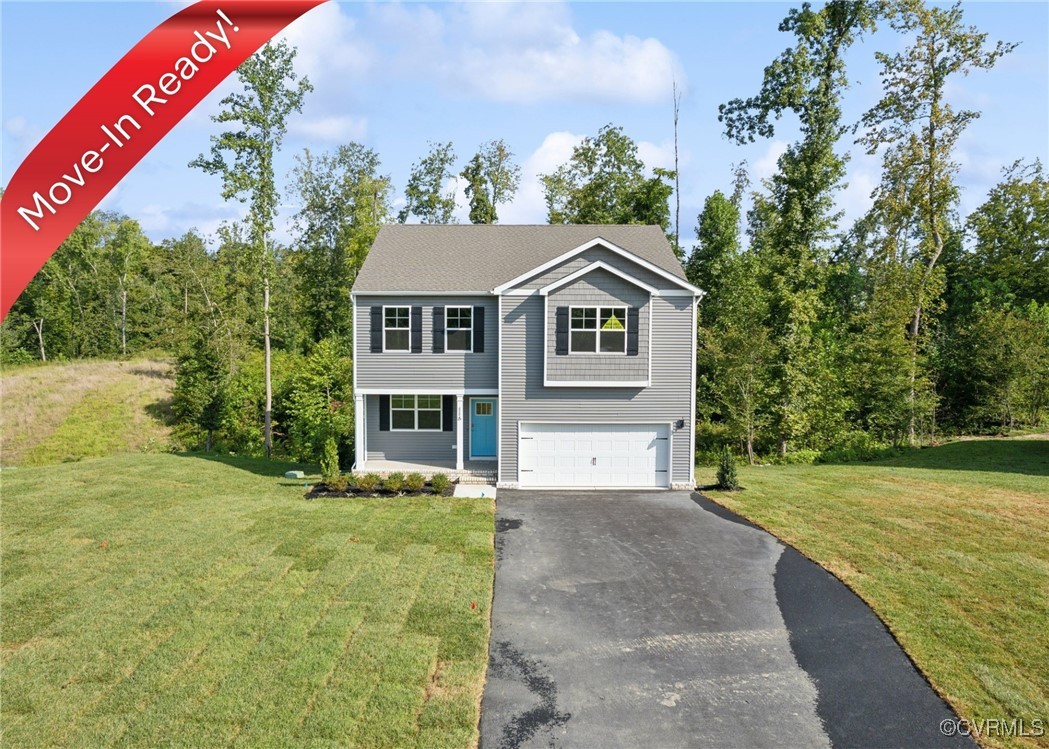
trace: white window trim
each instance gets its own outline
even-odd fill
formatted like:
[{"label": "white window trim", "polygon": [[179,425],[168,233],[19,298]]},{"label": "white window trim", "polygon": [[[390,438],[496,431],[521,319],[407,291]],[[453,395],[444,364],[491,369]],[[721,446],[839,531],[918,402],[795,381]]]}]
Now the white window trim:
[{"label": "white window trim", "polygon": [[[443,432],[443,403],[442,396],[434,394],[427,394],[425,393],[420,395],[432,397],[437,397],[439,401],[439,405],[437,409],[427,408],[420,409],[418,404],[419,394],[413,394],[407,395],[403,394],[395,396],[391,394],[390,401],[390,431],[403,432]],[[412,409],[415,427],[410,429],[406,428],[394,428],[393,411],[408,411],[409,409],[405,407],[394,408],[393,401],[393,397],[409,397],[413,398],[413,405]],[[435,429],[423,429],[418,427],[420,410],[431,412],[437,410],[439,417],[439,427]]]},{"label": "white window trim", "polygon": [[[569,305],[569,355],[591,355],[614,356],[626,356],[628,347],[628,315],[629,305],[591,305]],[[616,310],[620,309],[624,310],[623,329],[623,351],[601,351],[601,344],[600,311],[603,307]],[[576,309],[595,309],[597,326],[593,331],[596,335],[596,351],[573,351],[572,344],[572,331],[590,332],[590,329],[573,329],[571,325],[572,321],[572,312]]]},{"label": "white window trim", "polygon": [[[383,305],[383,352],[410,353],[411,349],[411,305]],[[386,324],[386,313],[387,309],[405,309],[408,313],[408,322],[409,324],[407,328],[388,328]],[[404,329],[408,334],[408,343],[406,348],[402,349],[400,348],[392,349],[387,346],[387,340],[386,335],[388,331],[399,331]]]},{"label": "white window trim", "polygon": [[[474,345],[474,334],[473,330],[474,320],[474,313],[472,305],[446,305],[444,308],[444,320],[445,330],[444,353],[462,354],[469,353],[473,353]],[[470,347],[467,349],[460,349],[450,350],[448,343],[448,334],[452,329],[449,325],[449,309],[470,309],[470,328],[453,328],[457,331],[468,330],[470,335]]]}]

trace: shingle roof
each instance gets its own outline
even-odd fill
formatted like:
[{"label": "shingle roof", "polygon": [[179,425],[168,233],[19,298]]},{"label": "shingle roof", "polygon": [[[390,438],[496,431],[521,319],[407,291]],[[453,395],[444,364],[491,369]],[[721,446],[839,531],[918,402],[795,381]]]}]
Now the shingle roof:
[{"label": "shingle roof", "polygon": [[486,292],[596,238],[602,238],[685,280],[683,270],[661,229],[656,226],[627,225],[397,225],[381,228],[354,285],[354,292],[434,291]]}]

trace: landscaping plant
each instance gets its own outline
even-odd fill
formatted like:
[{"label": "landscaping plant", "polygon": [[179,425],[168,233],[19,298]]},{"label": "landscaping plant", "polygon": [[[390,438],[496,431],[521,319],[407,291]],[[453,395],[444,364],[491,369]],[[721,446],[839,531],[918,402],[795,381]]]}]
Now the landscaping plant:
[{"label": "landscaping plant", "polygon": [[431,482],[431,487],[436,494],[440,495],[444,495],[452,483],[446,474],[440,473],[432,475]]},{"label": "landscaping plant", "polygon": [[419,494],[425,485],[425,478],[421,473],[415,472],[407,474],[404,480],[404,487],[410,494]]},{"label": "landscaping plant", "polygon": [[726,445],[722,450],[720,457],[717,473],[717,487],[722,490],[734,491],[739,489],[737,471],[735,458],[730,449]]},{"label": "landscaping plant", "polygon": [[386,490],[399,496],[404,486],[404,474],[400,472],[395,472],[389,474],[383,482],[383,485]]}]

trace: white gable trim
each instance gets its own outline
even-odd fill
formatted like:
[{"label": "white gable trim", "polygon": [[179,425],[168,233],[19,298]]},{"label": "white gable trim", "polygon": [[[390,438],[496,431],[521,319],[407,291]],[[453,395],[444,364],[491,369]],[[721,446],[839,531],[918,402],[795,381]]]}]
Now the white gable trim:
[{"label": "white gable trim", "polygon": [[597,237],[537,267],[491,290],[493,294],[502,294],[511,288],[594,247],[601,246],[633,262],[678,286],[691,292],[695,295],[701,295],[703,291],[667,271],[601,237]]},{"label": "white gable trim", "polygon": [[551,292],[575,281],[590,272],[601,269],[621,278],[653,295],[659,295],[659,290],[641,281],[632,275],[613,267],[601,261],[596,261],[540,289],[539,294],[545,297]]}]

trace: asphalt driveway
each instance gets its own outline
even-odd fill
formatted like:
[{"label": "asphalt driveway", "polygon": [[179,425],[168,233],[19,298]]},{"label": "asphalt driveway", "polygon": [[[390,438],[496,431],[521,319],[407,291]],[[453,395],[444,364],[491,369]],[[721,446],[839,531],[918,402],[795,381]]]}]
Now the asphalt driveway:
[{"label": "asphalt driveway", "polygon": [[796,747],[976,746],[969,741],[942,735],[939,723],[955,717],[919,674],[869,608],[837,580],[766,533],[688,492],[529,492],[500,490],[497,501],[496,572],[489,671],[482,704],[481,745],[486,749],[529,747]]}]

